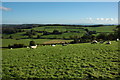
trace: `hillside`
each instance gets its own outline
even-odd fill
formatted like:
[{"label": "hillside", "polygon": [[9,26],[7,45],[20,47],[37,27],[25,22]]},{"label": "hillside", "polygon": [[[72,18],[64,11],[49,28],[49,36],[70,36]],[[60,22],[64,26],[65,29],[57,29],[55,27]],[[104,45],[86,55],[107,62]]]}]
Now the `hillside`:
[{"label": "hillside", "polygon": [[119,73],[118,72],[118,66],[119,62],[118,53],[118,42],[113,41],[111,45],[101,44],[99,44],[93,45],[89,43],[79,44],[71,44],[67,46],[56,45],[55,47],[49,46],[40,46],[36,49],[32,49],[26,48],[17,49],[9,50],[11,49],[3,50],[3,60],[2,64],[3,68],[3,79],[12,78],[54,78],[71,78],[90,79],[99,79],[97,78],[106,79],[113,79],[113,80],[117,79]]}]

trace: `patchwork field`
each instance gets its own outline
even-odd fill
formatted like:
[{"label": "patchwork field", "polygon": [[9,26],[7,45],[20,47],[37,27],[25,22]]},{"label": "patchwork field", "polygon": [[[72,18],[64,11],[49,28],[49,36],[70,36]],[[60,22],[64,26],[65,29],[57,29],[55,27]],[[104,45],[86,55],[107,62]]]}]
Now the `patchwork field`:
[{"label": "patchwork field", "polygon": [[120,80],[116,78],[118,78],[119,74],[118,69],[119,71],[118,65],[120,65],[118,62],[120,61],[120,60],[118,57],[118,42],[114,41],[113,40],[111,45],[103,44],[92,44],[88,43],[74,44],[66,45],[68,46],[56,45],[55,47],[49,46],[40,46],[36,49],[22,48],[18,49],[14,49],[10,50],[10,49],[3,50],[3,55],[2,53],[3,59],[2,61],[3,79],[14,78],[78,78],[85,79],[89,78],[91,80],[91,79],[95,79],[97,80],[99,79]]},{"label": "patchwork field", "polygon": [[[111,40],[112,44],[105,44],[106,42],[102,44],[98,43],[99,44],[91,44],[92,39],[93,37],[97,38],[98,38],[99,41],[99,37],[106,41],[105,39],[106,35],[103,35],[99,36],[100,33],[104,33],[108,34],[115,33],[116,26],[112,25],[114,26],[109,26],[91,27],[71,26],[48,26],[34,27],[30,29],[17,29],[15,33],[7,33],[2,34],[2,43],[1,47],[3,48],[2,51],[2,69],[3,73],[2,76],[3,80],[7,80],[11,78],[15,78],[16,79],[21,78],[25,78],[26,80],[30,78],[77,78],[85,80],[100,80],[98,79],[105,80],[118,80],[120,79],[119,74],[120,76],[119,69],[119,65],[120,59],[118,58],[119,56],[118,43],[115,37],[112,41]],[[29,46],[30,42],[30,41],[35,41],[35,43],[39,46],[35,49],[26,48],[26,46]],[[16,48],[8,49],[12,47],[7,47],[10,45],[14,45],[17,44],[23,44],[24,48]],[[77,40],[80,41],[84,40],[83,41],[84,42],[73,43],[72,42]],[[63,44],[61,43],[66,43],[67,42],[70,44],[66,46],[61,45]],[[45,45],[46,44],[58,44],[55,46]],[[9,32],[12,31],[14,32],[14,30],[15,29],[11,30],[13,28],[8,28]],[[58,30],[57,33],[54,33],[54,30]],[[111,35],[113,36],[108,36],[112,38],[111,39],[116,35]],[[97,32],[95,33],[89,34],[93,31]],[[48,34],[44,34],[45,30]],[[39,45],[40,44],[45,44],[43,45],[45,46]],[[92,37],[88,37],[90,36],[94,36]]]}]

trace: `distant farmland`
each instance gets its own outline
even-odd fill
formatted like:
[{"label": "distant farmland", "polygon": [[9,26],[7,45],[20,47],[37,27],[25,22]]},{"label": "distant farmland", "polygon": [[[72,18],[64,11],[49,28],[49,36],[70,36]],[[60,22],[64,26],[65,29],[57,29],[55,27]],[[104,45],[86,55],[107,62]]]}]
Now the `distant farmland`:
[{"label": "distant farmland", "polygon": [[[8,26],[3,28],[2,41],[2,53],[3,51],[2,58],[2,69],[3,73],[2,76],[4,80],[11,79],[18,79],[26,78],[24,79],[33,78],[76,78],[88,80],[100,80],[98,79],[104,80],[108,80],[106,79],[113,80],[118,80],[120,79],[119,74],[119,68],[118,68],[120,60],[118,57],[118,50],[119,52],[118,45],[119,41],[116,41],[117,37],[118,39],[117,33],[117,29],[118,31],[117,25],[108,26],[108,25],[101,26],[97,26],[95,25],[91,27],[92,26],[80,26],[72,25],[74,26],[66,25],[68,26],[62,25],[63,26],[57,25],[27,25],[18,25],[12,26],[12,27],[8,25]],[[39,46],[35,49],[31,49],[29,43],[30,45],[30,41],[34,41],[36,45],[38,45]],[[10,45],[16,45],[19,44],[25,46],[21,48],[11,48]],[[96,40],[99,42],[96,44],[91,44],[92,40]],[[112,44],[106,44],[109,40]],[[56,46],[50,46],[54,44]],[[63,44],[67,44],[64,47]],[[104,43],[99,43],[102,42]]]}]

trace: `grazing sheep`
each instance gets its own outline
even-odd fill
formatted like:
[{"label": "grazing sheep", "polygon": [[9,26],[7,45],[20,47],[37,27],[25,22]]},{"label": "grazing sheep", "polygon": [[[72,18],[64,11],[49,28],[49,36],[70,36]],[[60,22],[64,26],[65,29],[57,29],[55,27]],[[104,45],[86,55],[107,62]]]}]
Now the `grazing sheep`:
[{"label": "grazing sheep", "polygon": [[97,44],[97,41],[95,40],[93,40],[91,44]]},{"label": "grazing sheep", "polygon": [[119,41],[119,39],[118,37],[116,41]]},{"label": "grazing sheep", "polygon": [[102,44],[106,41],[100,41],[101,45]]},{"label": "grazing sheep", "polygon": [[52,44],[53,47],[57,45]]},{"label": "grazing sheep", "polygon": [[37,48],[37,44],[36,46],[31,46],[29,47],[33,49]]},{"label": "grazing sheep", "polygon": [[111,42],[109,41],[105,44],[111,44]]},{"label": "grazing sheep", "polygon": [[12,49],[14,48],[9,48]]},{"label": "grazing sheep", "polygon": [[29,48],[28,45],[27,48]]},{"label": "grazing sheep", "polygon": [[62,44],[62,46],[67,46],[67,44]]}]

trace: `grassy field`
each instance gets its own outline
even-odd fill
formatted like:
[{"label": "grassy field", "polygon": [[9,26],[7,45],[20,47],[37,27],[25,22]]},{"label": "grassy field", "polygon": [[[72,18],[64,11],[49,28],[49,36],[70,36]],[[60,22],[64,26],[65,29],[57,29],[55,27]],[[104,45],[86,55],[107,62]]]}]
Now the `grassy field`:
[{"label": "grassy field", "polygon": [[101,44],[93,44],[87,43],[75,44],[71,44],[67,46],[57,45],[55,47],[49,46],[40,46],[36,49],[23,48],[19,49],[14,49],[10,50],[10,49],[3,50],[3,59],[2,63],[3,69],[2,67],[3,73],[3,79],[8,78],[79,78],[84,79],[88,78],[93,80],[93,78],[97,80],[101,78],[105,80],[107,79],[112,80],[116,80],[118,79],[114,79],[119,76],[118,69],[118,63],[120,60],[118,57],[118,42],[112,41],[112,43],[111,45]]},{"label": "grassy field", "polygon": [[85,27],[86,29],[94,31],[92,30],[94,30],[98,32],[114,32],[113,28],[114,30],[116,26],[102,26],[100,27]]},{"label": "grassy field", "polygon": [[[120,60],[118,57],[118,42],[112,40],[112,44],[108,45],[104,43],[105,44],[92,44],[88,43],[70,44],[66,46],[58,45],[55,46],[55,47],[47,45],[48,46],[41,46],[39,45],[37,49],[23,48],[7,49],[2,49],[2,68],[3,74],[2,76],[4,80],[6,80],[10,78],[56,78],[76,78],[92,80],[104,79],[105,80],[119,80],[120,78],[118,79],[116,78],[120,75],[119,71],[118,73],[120,63],[119,65]],[[83,27],[84,29],[83,29],[79,29],[79,27],[61,26],[53,27],[55,26],[47,26],[43,27],[39,27],[33,28],[33,30],[42,31],[53,32],[53,30],[58,30],[63,32],[67,30],[68,31],[80,31],[80,33],[72,32],[65,33],[57,35],[53,34],[47,35],[43,35],[43,33],[38,33],[32,37],[36,38],[38,34],[39,35],[42,35],[42,38],[47,38],[45,39],[23,39],[29,37],[25,35],[24,36],[25,32],[19,32],[11,35],[14,39],[4,39],[9,37],[10,35],[11,34],[3,34],[4,38],[3,40],[2,38],[2,43],[1,47],[8,47],[9,43],[10,45],[17,44],[23,44],[27,46],[28,46],[30,41],[32,40],[36,42],[36,44],[50,43],[59,42],[69,42],[73,40],[63,40],[63,38],[68,38],[71,36],[82,36],[86,33],[85,29],[89,29],[91,31],[95,30],[96,31],[101,33],[105,32],[112,33],[116,26],[112,26],[92,27]],[[23,29],[26,31],[30,31],[32,29]],[[62,38],[60,39],[49,39],[51,38]],[[99,33],[95,34],[93,35],[98,35]],[[18,40],[15,39],[19,38],[18,39]]]},{"label": "grassy field", "polygon": [[[29,46],[29,42],[33,40],[34,42],[35,40],[36,44],[43,44],[43,43],[48,41],[52,41],[54,39],[22,39],[18,40],[12,39],[2,39],[2,47],[8,47],[8,45],[19,44],[23,44],[27,46]],[[68,42],[72,40],[66,40],[56,39],[54,40],[64,41]]]},{"label": "grassy field", "polygon": [[[71,36],[81,36],[85,34],[87,32],[84,30],[85,29],[87,29],[91,31],[96,30],[94,31],[98,32],[96,35],[100,34],[98,33],[101,32],[99,33],[104,32],[110,33],[114,32],[114,30],[116,26],[108,26],[94,27],[78,27],[64,26],[55,26],[57,27],[53,26],[47,26],[43,27],[39,27],[31,28],[33,29],[31,30],[42,31],[53,32],[53,30],[59,30],[60,32],[69,31],[79,31],[80,33],[71,32],[67,33],[65,33],[58,35],[52,35],[54,34],[48,35],[43,35],[43,33],[36,33],[36,35],[33,35],[33,38],[36,38],[38,34],[39,35],[42,35],[43,38],[63,38],[64,37],[69,38]],[[28,38],[28,36],[23,34],[27,33],[25,32],[19,32],[17,33],[11,34],[11,36],[14,38]],[[4,39],[5,38],[8,38],[10,35],[10,34],[3,34]],[[23,29],[23,30],[28,31],[30,31],[31,29]],[[83,29],[79,29],[80,28],[85,28]]]}]

